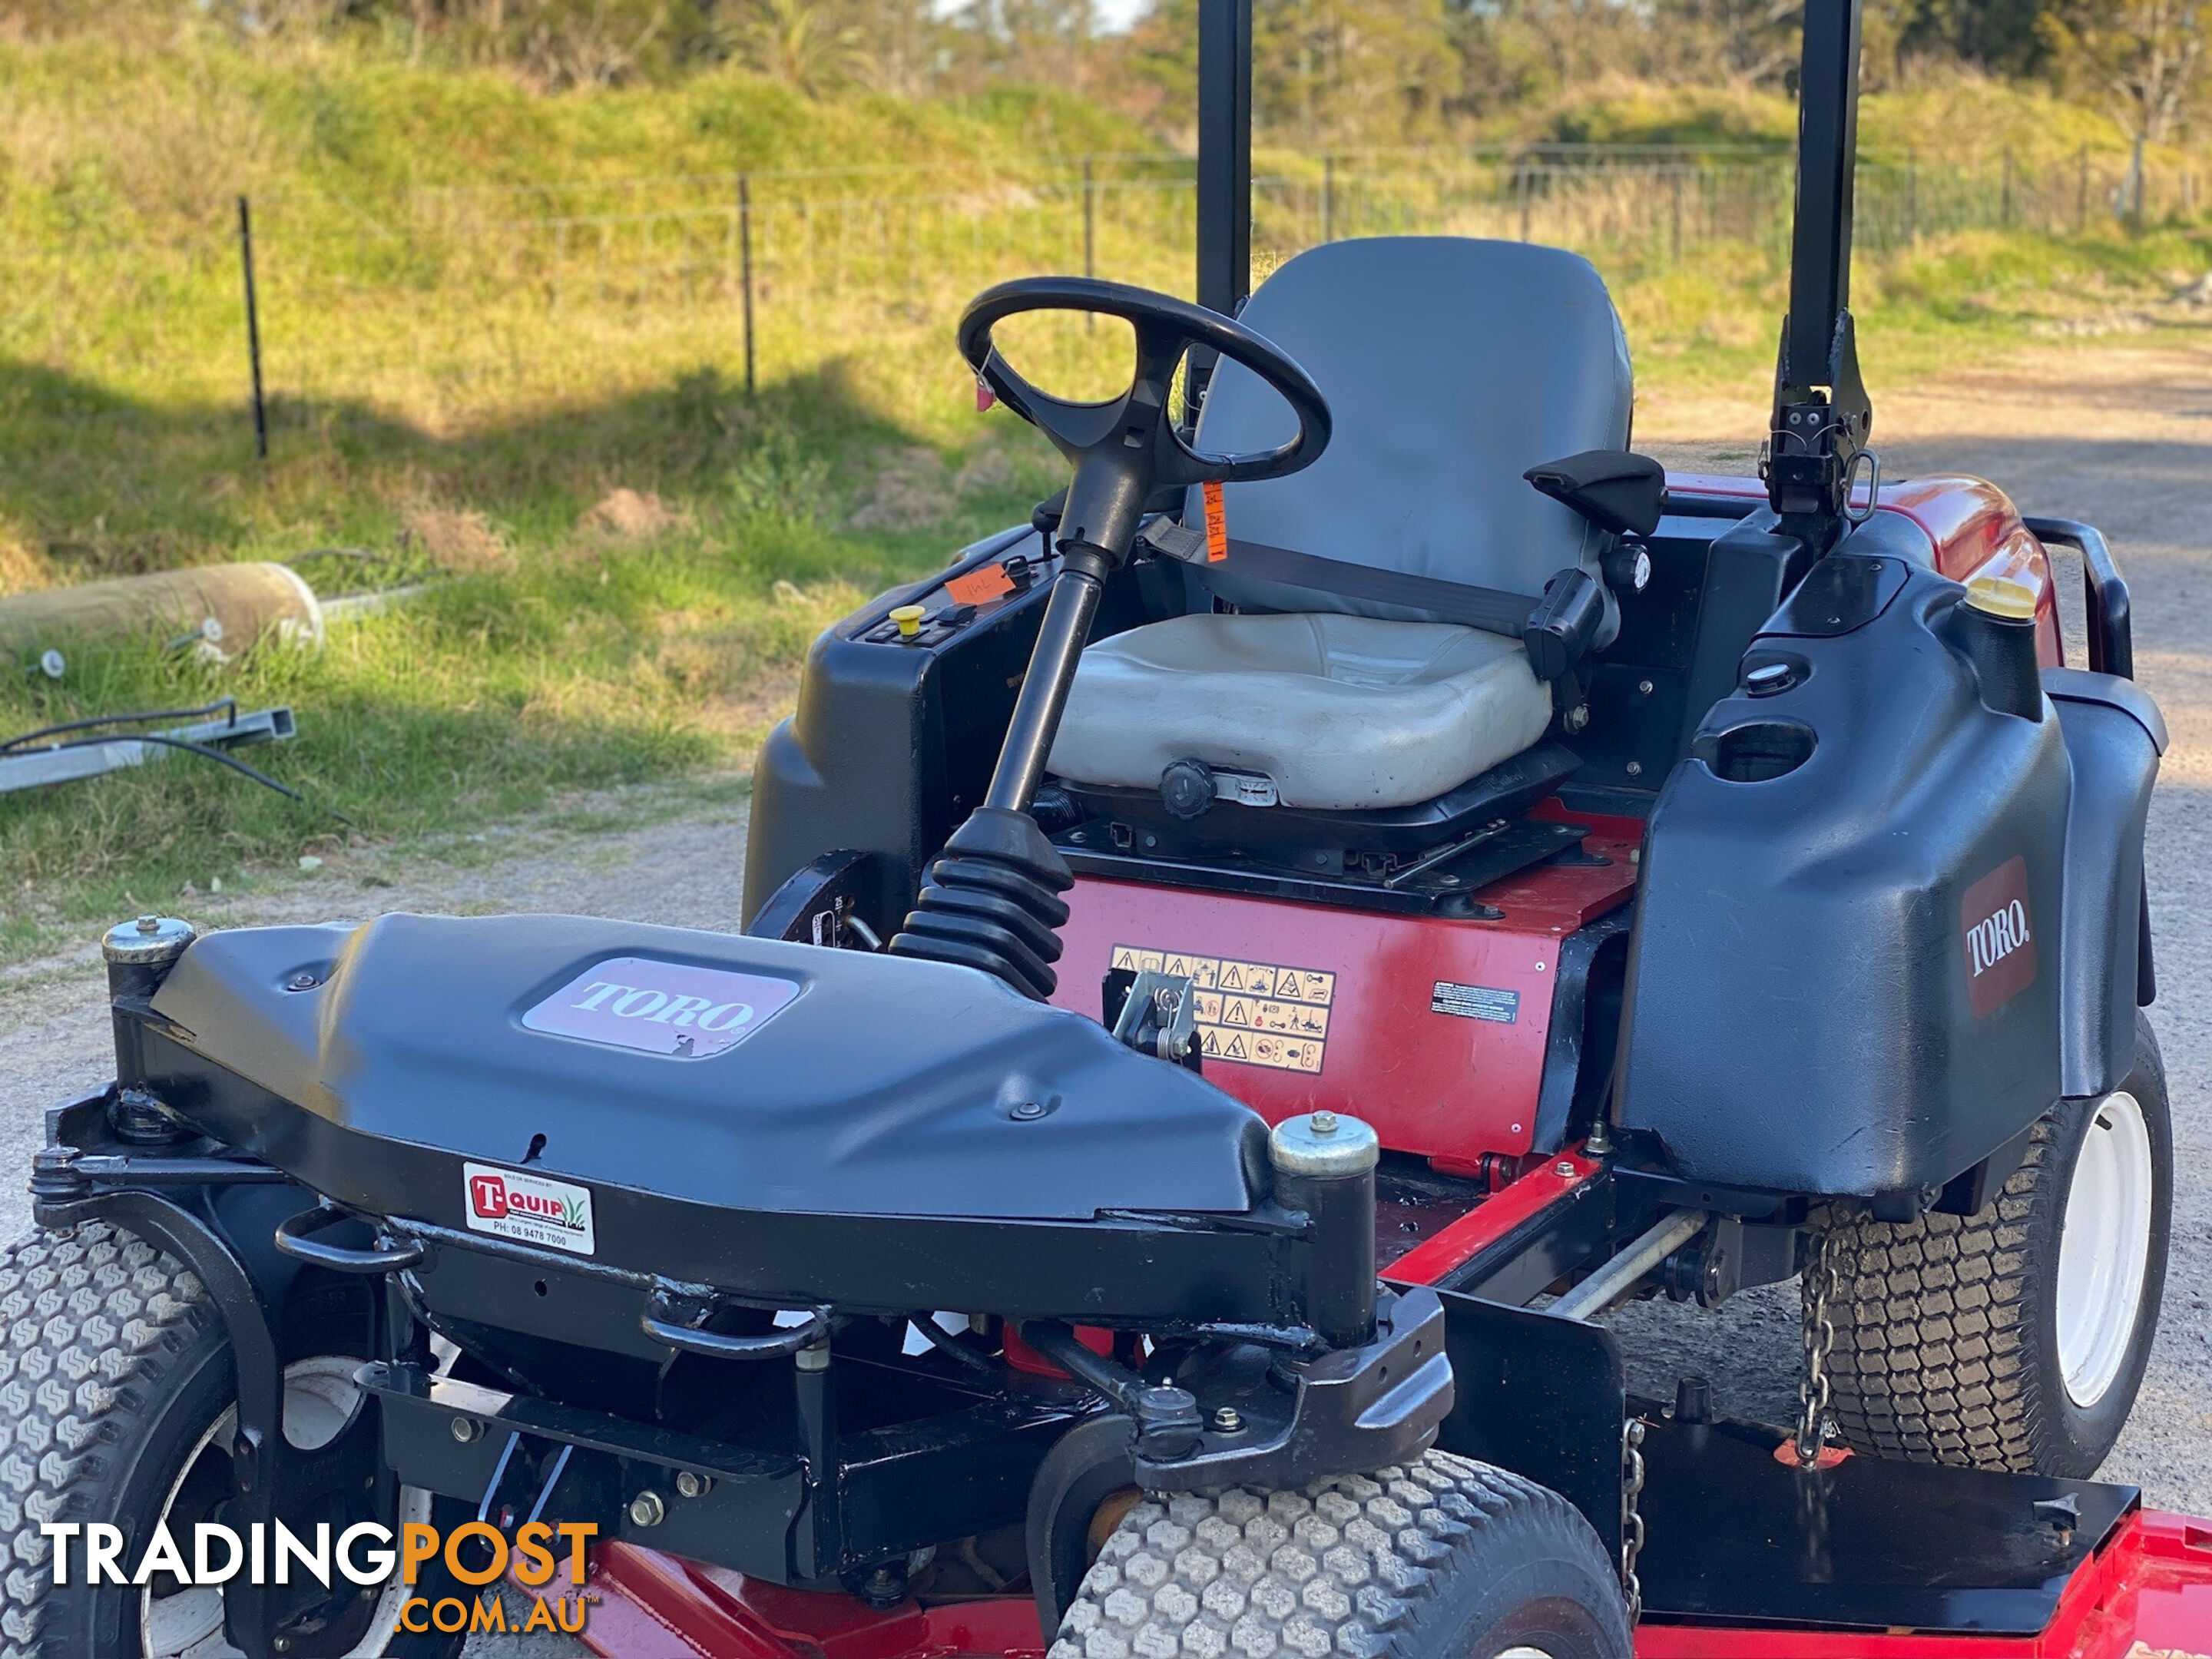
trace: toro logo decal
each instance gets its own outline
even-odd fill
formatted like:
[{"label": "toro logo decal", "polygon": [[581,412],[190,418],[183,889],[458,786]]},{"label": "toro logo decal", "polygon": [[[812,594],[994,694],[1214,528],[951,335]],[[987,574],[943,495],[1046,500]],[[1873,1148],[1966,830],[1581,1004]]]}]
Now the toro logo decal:
[{"label": "toro logo decal", "polygon": [[791,980],[646,958],[617,957],[599,963],[528,1010],[520,1020],[525,1028],[665,1056],[695,1059],[719,1054],[738,1045],[797,996],[801,986]]},{"label": "toro logo decal", "polygon": [[1970,1006],[1976,1018],[1990,1015],[2035,981],[2037,969],[2035,943],[2029,910],[2027,866],[2023,857],[2015,856],[1968,888],[1962,901],[1962,925]]},{"label": "toro logo decal", "polygon": [[471,1163],[464,1164],[467,1225],[474,1231],[585,1255],[595,1253],[595,1237],[591,1193],[583,1186]]}]

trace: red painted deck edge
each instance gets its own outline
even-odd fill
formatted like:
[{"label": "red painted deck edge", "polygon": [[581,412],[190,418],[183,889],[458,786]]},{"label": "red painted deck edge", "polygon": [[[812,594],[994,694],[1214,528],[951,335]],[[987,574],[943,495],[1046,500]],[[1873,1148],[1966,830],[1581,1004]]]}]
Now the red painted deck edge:
[{"label": "red painted deck edge", "polygon": [[[1413,1285],[1433,1285],[1522,1224],[1584,1185],[1602,1166],[1572,1151],[1522,1176],[1392,1262],[1382,1273],[1386,1279]],[[1559,1170],[1571,1164],[1571,1172],[1563,1176]]]},{"label": "red painted deck edge", "polygon": [[2185,1659],[2212,1652],[2212,1523],[2160,1512],[2140,1511],[2130,1516],[2097,1557],[2081,1567],[2067,1587],[2051,1624],[2033,1638],[1942,1635],[1907,1632],[1841,1632],[1648,1622],[1638,1631],[1637,1659]]},{"label": "red painted deck edge", "polygon": [[[592,1583],[603,1599],[592,1610],[586,1643],[605,1659],[950,1659],[960,1655],[1030,1659],[1041,1653],[1033,1603],[1024,1598],[995,1598],[922,1609],[912,1603],[877,1613],[852,1598],[782,1589],[617,1542],[598,1552]],[[2123,1659],[2140,1648],[2159,1656],[2212,1654],[2212,1522],[2146,1510],[2130,1516],[2100,1553],[2075,1574],[2050,1626],[2033,1638],[1825,1632],[1648,1622],[1638,1632],[1637,1659]]]},{"label": "red painted deck edge", "polygon": [[[1035,1659],[1042,1651],[1033,1601],[1006,1596],[923,1608],[911,1602],[877,1613],[851,1597],[787,1590],[618,1542],[599,1551],[591,1583],[603,1599],[592,1609],[585,1640],[604,1659]],[[2027,1638],[1721,1627],[1649,1620],[1637,1632],[1637,1659],[2123,1659],[2142,1650],[2156,1656],[2212,1654],[2212,1522],[2146,1510],[2130,1516],[2100,1554],[2077,1572],[2045,1631]]]}]

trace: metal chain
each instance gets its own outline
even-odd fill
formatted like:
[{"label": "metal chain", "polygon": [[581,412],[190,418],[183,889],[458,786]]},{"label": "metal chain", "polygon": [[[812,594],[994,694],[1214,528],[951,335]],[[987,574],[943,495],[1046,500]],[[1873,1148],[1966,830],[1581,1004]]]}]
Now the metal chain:
[{"label": "metal chain", "polygon": [[1624,1425],[1622,1442],[1623,1468],[1621,1573],[1630,1625],[1639,1621],[1643,1607],[1643,1595],[1636,1564],[1645,1541],[1645,1525],[1639,1509],[1639,1498],[1645,1483],[1645,1463],[1641,1449],[1647,1427],[1642,1420],[1632,1418]]},{"label": "metal chain", "polygon": [[1837,1249],[1824,1227],[1814,1230],[1812,1257],[1805,1270],[1808,1291],[1803,1300],[1803,1331],[1804,1370],[1800,1381],[1801,1414],[1795,1437],[1795,1451],[1801,1468],[1815,1467],[1830,1430],[1829,1413],[1832,1391],[1827,1368],[1837,1335],[1829,1305],[1840,1290]]}]

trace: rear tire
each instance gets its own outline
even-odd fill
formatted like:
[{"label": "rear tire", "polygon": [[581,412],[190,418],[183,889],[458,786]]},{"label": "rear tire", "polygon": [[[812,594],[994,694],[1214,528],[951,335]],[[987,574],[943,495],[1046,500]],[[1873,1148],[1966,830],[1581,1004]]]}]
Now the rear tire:
[{"label": "rear tire", "polygon": [[1120,1521],[1064,1618],[1047,1659],[1631,1659],[1632,1638],[1620,1581],[1595,1531],[1559,1495],[1489,1465],[1433,1450],[1409,1466],[1318,1481],[1301,1492],[1234,1489],[1212,1497],[1150,1498]]},{"label": "rear tire", "polygon": [[1931,1213],[1904,1224],[1856,1219],[1826,1235],[1845,1286],[1830,1310],[1837,1334],[1830,1367],[1833,1417],[1845,1444],[1870,1455],[2083,1479],[2102,1464],[2123,1428],[2143,1378],[2163,1293],[2172,1204],[2171,1129],[2162,1060],[2148,1020],[2139,1015],[2135,1065],[2118,1089],[2098,1100],[2063,1101],[2035,1126],[2026,1160],[1990,1205],[1972,1218]]}]

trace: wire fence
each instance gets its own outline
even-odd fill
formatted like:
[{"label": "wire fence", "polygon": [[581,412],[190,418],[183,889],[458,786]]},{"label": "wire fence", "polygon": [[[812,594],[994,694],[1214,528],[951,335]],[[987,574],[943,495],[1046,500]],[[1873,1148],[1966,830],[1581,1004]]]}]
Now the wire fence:
[{"label": "wire fence", "polygon": [[[386,404],[450,421],[704,363],[731,381],[789,377],[904,331],[927,333],[940,352],[962,301],[988,282],[1041,270],[1077,270],[1188,294],[1194,264],[1194,175],[1188,161],[1156,155],[1103,155],[1012,165],[858,168],[416,191],[371,209],[326,197],[256,200],[252,254],[272,396],[292,403]],[[1430,233],[1519,239],[1576,249],[1616,278],[1693,262],[1723,245],[1778,264],[1790,235],[1793,159],[1775,149],[1557,146],[1262,155],[1253,181],[1255,276],[1313,244],[1360,235]],[[1857,173],[1857,246],[1877,257],[1932,236],[1981,228],[2068,234],[2113,221],[2149,223],[2198,213],[2203,182],[2191,167],[2086,150],[2063,162],[1923,163],[1910,155],[1864,156]],[[75,267],[24,273],[16,291],[34,296],[0,347],[38,356],[38,316],[65,334],[72,306],[90,297],[87,260],[100,258],[110,283],[135,283],[141,308],[241,281],[235,252],[212,229],[204,242],[156,252],[80,244],[63,255]]]}]

